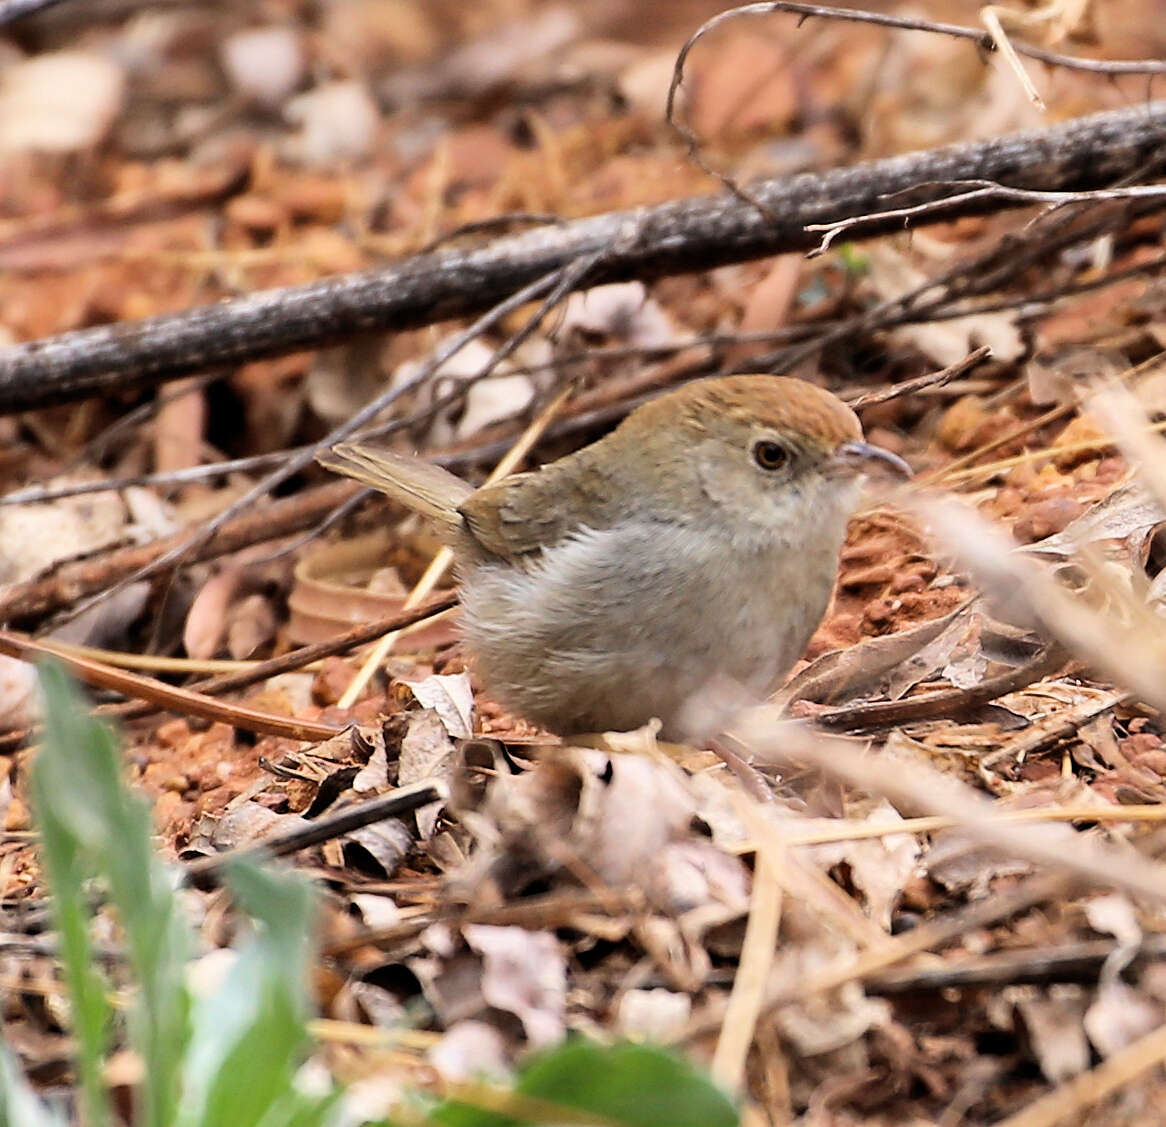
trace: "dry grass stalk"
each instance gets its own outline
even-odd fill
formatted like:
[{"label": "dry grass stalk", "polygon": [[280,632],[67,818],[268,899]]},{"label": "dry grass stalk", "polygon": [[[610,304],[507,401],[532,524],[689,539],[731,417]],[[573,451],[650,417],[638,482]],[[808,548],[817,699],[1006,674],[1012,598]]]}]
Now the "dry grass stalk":
[{"label": "dry grass stalk", "polygon": [[1166,1025],[1163,1025],[1133,1043],[1090,1071],[1080,1074],[1033,1103],[1020,1112],[998,1123],[997,1127],[1055,1127],[1079,1122],[1083,1112],[1107,1096],[1118,1091],[1142,1074],[1166,1060]]},{"label": "dry grass stalk", "polygon": [[738,966],[711,1068],[713,1077],[731,1092],[740,1092],[745,1076],[745,1067],[757,1024],[764,1007],[766,985],[775,957],[782,907],[782,887],[777,876],[786,868],[785,848],[778,833],[758,834],[763,815],[743,798],[736,804],[743,819],[759,842],[750,910]]},{"label": "dry grass stalk", "polygon": [[1158,903],[1166,903],[1166,866],[1130,852],[1104,846],[1059,827],[1001,822],[992,804],[967,786],[921,764],[913,764],[911,770],[888,770],[886,762],[873,759],[852,742],[824,736],[801,724],[781,722],[773,708],[763,707],[750,711],[735,725],[734,736],[762,762],[794,762],[810,766],[823,775],[870,794],[882,795],[901,810],[924,811],[953,818],[969,836],[1009,857],[1019,858],[1099,887],[1117,890]]}]

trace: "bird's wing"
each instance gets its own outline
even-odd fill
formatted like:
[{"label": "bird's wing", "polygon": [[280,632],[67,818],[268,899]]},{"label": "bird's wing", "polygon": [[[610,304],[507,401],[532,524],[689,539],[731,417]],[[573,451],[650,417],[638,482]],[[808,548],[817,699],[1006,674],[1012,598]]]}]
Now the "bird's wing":
[{"label": "bird's wing", "polygon": [[468,531],[483,548],[494,555],[510,559],[548,547],[561,539],[568,532],[561,498],[556,495],[551,466],[538,471],[513,475],[493,484],[478,489],[460,505],[459,510]]}]

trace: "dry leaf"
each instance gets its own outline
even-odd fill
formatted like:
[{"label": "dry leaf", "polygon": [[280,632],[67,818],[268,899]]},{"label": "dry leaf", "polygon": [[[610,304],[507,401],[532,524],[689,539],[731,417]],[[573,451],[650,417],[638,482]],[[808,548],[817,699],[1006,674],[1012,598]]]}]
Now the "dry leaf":
[{"label": "dry leaf", "polygon": [[510,1075],[506,1041],[502,1033],[495,1026],[483,1021],[468,1019],[454,1023],[428,1052],[428,1062],[446,1081],[489,1081],[506,1082]]},{"label": "dry leaf", "polygon": [[[206,402],[204,392],[196,377],[175,382],[171,394],[158,409],[153,430],[155,471],[162,473],[183,469],[200,464],[202,455],[204,427],[206,420]],[[179,393],[185,387],[185,393]]]},{"label": "dry leaf", "polygon": [[[772,331],[786,324],[795,299],[805,257],[800,254],[779,255],[759,283],[751,288],[737,332],[741,334]],[[729,346],[725,351],[723,361],[726,371],[750,358],[772,350],[772,344],[760,340]]]},{"label": "dry leaf", "polygon": [[356,892],[350,894],[348,898],[350,904],[359,912],[360,918],[366,928],[375,930],[388,928],[399,924],[402,918],[400,909],[390,896]]},{"label": "dry leaf", "polygon": [[[918,841],[912,833],[820,844],[809,847],[810,857],[825,870],[841,863],[849,867],[851,881],[862,894],[868,916],[889,932],[893,913],[908,880],[915,874],[918,860],[922,851]],[[901,815],[884,798],[862,819],[852,821],[856,828],[865,824],[884,825],[902,821]]]},{"label": "dry leaf", "polygon": [[61,51],[42,55],[4,66],[0,75],[0,155],[29,150],[59,153],[86,150],[98,144],[122,111],[126,79],[122,69],[109,55],[76,51]]},{"label": "dry leaf", "polygon": [[859,1041],[871,1028],[885,1024],[889,1018],[889,1007],[884,1001],[866,997],[858,983],[849,982],[830,995],[819,995],[796,1004],[782,1007],[775,1018],[782,1034],[803,1056],[817,1056],[850,1046]]},{"label": "dry leaf", "polygon": [[653,906],[675,918],[706,909],[715,910],[700,917],[700,929],[718,924],[747,912],[749,903],[750,877],[739,857],[725,853],[708,841],[695,838],[691,840],[669,842],[655,855],[643,861],[639,884]]},{"label": "dry leaf", "polygon": [[1045,407],[1057,404],[1075,402],[1091,381],[1101,377],[1115,377],[1130,367],[1128,361],[1120,352],[1074,344],[1038,354],[1025,365],[1030,399],[1035,406]]},{"label": "dry leaf", "polygon": [[243,579],[243,572],[240,568],[228,566],[205,582],[193,601],[187,614],[183,635],[184,647],[188,656],[199,660],[211,658],[219,651],[227,625],[228,612],[231,602]]},{"label": "dry leaf", "polygon": [[815,703],[838,703],[876,689],[891,672],[904,665],[904,692],[931,670],[914,675],[912,660],[951,628],[957,639],[965,633],[971,612],[969,603],[965,603],[947,615],[892,634],[866,639],[848,648],[823,654],[789,681],[774,699],[779,706],[785,706],[794,701],[803,700]]},{"label": "dry leaf", "polygon": [[278,107],[292,92],[300,82],[304,71],[304,54],[299,31],[295,27],[284,24],[273,24],[268,26],[242,29],[231,34],[222,41],[219,52],[224,71],[237,92],[249,101],[268,108]]},{"label": "dry leaf", "polygon": [[[399,759],[398,778],[399,785],[406,786],[428,778],[451,779],[456,761],[456,747],[438,713],[430,708],[410,715],[408,728],[402,740]],[[434,802],[415,811],[417,825],[423,840],[427,840],[432,834],[444,803]]]},{"label": "dry leaf", "polygon": [[1103,1058],[1111,1057],[1163,1024],[1164,1006],[1118,978],[1101,982],[1096,1000],[1090,1006],[1084,1017],[1084,1029],[1094,1047]]},{"label": "dry leaf", "polygon": [[691,1015],[692,999],[688,994],[658,988],[645,990],[635,989],[624,992],[620,999],[616,1013],[616,1029],[620,1035],[634,1039],[666,1043],[676,1040],[684,1029]]},{"label": "dry leaf", "polygon": [[463,412],[456,425],[454,436],[457,440],[464,439],[491,425],[509,419],[519,417],[533,402],[535,391],[534,384],[528,376],[516,374],[476,381],[466,392]]},{"label": "dry leaf", "polygon": [[1084,905],[1085,916],[1091,927],[1096,931],[1114,936],[1121,945],[1134,949],[1141,943],[1143,934],[1134,905],[1126,896],[1115,893],[1090,898]]},{"label": "dry leaf", "polygon": [[467,924],[462,929],[465,939],[482,957],[481,992],[487,1004],[518,1016],[532,1047],[546,1046],[561,1040],[565,1032],[564,1020],[566,1003],[566,963],[559,941],[548,932],[531,932],[522,928]]},{"label": "dry leaf", "polygon": [[[127,534],[127,511],[121,499],[116,493],[94,493],[37,504],[11,506],[0,509],[0,582],[13,583],[33,578],[60,562],[86,555],[119,543]],[[70,479],[58,477],[53,484],[68,484]]]},{"label": "dry leaf", "polygon": [[266,596],[256,593],[243,598],[231,610],[227,632],[227,650],[233,660],[241,660],[249,658],[274,639],[278,625],[274,608]]},{"label": "dry leaf", "polygon": [[376,864],[383,879],[391,879],[402,861],[414,844],[414,835],[401,819],[389,818],[352,831],[338,839],[344,850],[345,861],[349,864],[354,864],[354,856],[347,847],[354,844],[366,853]]},{"label": "dry leaf", "polygon": [[548,62],[578,37],[581,30],[580,16],[567,5],[557,4],[527,13],[520,19],[505,23],[488,33],[480,35],[436,64],[394,74],[382,85],[382,93],[393,103],[416,104],[419,100],[438,97],[476,98],[505,84],[525,88],[539,75],[542,81],[549,79]]},{"label": "dry leaf", "polygon": [[580,756],[596,773],[582,776],[586,780],[571,843],[605,881],[617,887],[636,880],[644,865],[654,859],[668,842],[686,834],[696,805],[679,772],[669,764],[623,755],[609,758],[598,753],[581,752]]},{"label": "dry leaf", "polygon": [[1050,1083],[1058,1084],[1085,1071],[1090,1065],[1090,1052],[1083,1025],[1085,999],[1079,987],[1053,987],[1047,994],[1019,1000],[1015,1006],[1024,1023],[1043,1074]]},{"label": "dry leaf", "polygon": [[37,721],[41,714],[41,705],[38,686],[39,682],[35,665],[0,654],[0,731],[6,732],[27,728]]},{"label": "dry leaf", "polygon": [[368,155],[374,147],[380,124],[380,109],[362,81],[354,79],[323,83],[289,101],[284,108],[284,117],[300,130],[294,140],[294,154],[306,164],[321,166]]},{"label": "dry leaf", "polygon": [[559,871],[566,859],[577,859],[613,888],[639,882],[670,842],[689,840],[696,802],[679,771],[670,763],[576,748],[563,748],[522,775],[500,774],[492,780],[480,811],[461,813],[479,839],[479,849],[463,877],[470,888],[478,888],[487,872],[500,882],[504,893],[523,886],[532,879]]},{"label": "dry leaf", "polygon": [[[985,313],[949,320],[938,320],[900,327],[892,331],[891,336],[902,344],[910,345],[941,367],[955,364],[979,346],[988,344],[996,361],[1005,362],[1018,359],[1024,354],[1025,345],[1017,324],[1018,313],[1011,311]],[[870,278],[880,299],[891,300],[926,283],[927,277],[905,255],[888,243],[875,242],[866,248],[870,269]]]},{"label": "dry leaf", "polygon": [[[352,781],[352,789],[359,794],[377,793],[389,787],[388,759],[386,742],[382,731],[374,730],[368,738],[372,745],[372,752],[364,766],[358,771]],[[335,741],[341,737],[332,737]]]},{"label": "dry leaf", "polygon": [[564,338],[572,329],[644,348],[667,346],[677,342],[679,335],[670,316],[659,303],[649,296],[643,284],[639,282],[609,284],[573,294],[567,301],[559,329],[559,335]]},{"label": "dry leaf", "polygon": [[219,851],[233,849],[260,841],[274,833],[284,834],[310,827],[311,822],[295,814],[280,814],[256,802],[246,801],[230,809],[219,819],[210,836],[210,843]]},{"label": "dry leaf", "polygon": [[459,673],[450,675],[435,674],[420,680],[399,679],[398,683],[406,686],[423,709],[430,709],[437,713],[449,736],[454,739],[469,739],[473,733],[472,723],[474,704],[471,683],[468,674]]},{"label": "dry leaf", "polygon": [[1068,558],[1082,546],[1106,540],[1145,540],[1166,518],[1166,510],[1138,483],[1129,483],[1116,489],[1101,501],[1093,505],[1060,532],[1035,543],[1026,546],[1025,551],[1030,553]]}]

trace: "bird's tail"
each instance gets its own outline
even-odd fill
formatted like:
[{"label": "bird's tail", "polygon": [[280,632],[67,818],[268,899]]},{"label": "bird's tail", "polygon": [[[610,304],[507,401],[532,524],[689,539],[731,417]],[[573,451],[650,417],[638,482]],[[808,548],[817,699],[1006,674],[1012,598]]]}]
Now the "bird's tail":
[{"label": "bird's tail", "polygon": [[355,479],[384,493],[391,498],[432,521],[443,538],[452,539],[462,527],[462,518],[458,509],[474,490],[470,485],[442,468],[420,459],[365,445],[342,443],[317,455],[317,460],[328,469]]}]

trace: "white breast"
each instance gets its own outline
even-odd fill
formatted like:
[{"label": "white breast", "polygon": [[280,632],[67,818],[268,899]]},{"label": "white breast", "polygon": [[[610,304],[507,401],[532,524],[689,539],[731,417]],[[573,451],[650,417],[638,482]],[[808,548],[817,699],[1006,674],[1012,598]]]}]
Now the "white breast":
[{"label": "white breast", "polygon": [[490,693],[525,718],[560,733],[630,729],[658,716],[667,738],[693,737],[683,717],[696,696],[712,683],[731,681],[758,699],[770,693],[802,651],[828,604],[845,526],[845,513],[819,512],[810,537],[805,523],[735,539],[720,530],[654,523],[586,531],[532,558],[526,569],[507,564],[478,564],[464,573],[465,639]]}]

